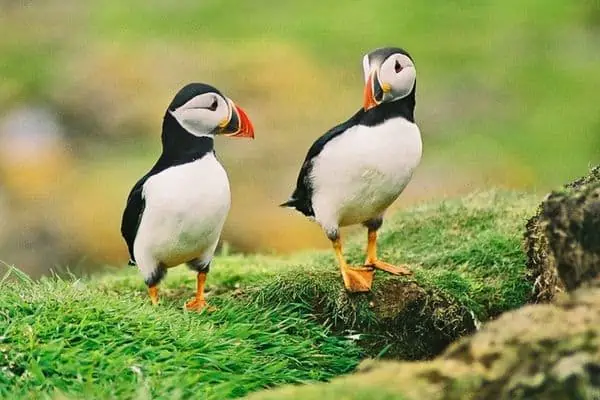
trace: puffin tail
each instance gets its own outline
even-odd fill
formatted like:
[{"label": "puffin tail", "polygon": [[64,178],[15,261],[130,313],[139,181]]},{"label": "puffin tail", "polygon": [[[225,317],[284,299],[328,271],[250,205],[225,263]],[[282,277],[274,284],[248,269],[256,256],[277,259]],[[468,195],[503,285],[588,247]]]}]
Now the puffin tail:
[{"label": "puffin tail", "polygon": [[293,209],[301,213],[310,218],[314,218],[314,212],[312,208],[312,203],[292,197],[290,199],[283,203],[278,206]]},{"label": "puffin tail", "polygon": [[289,208],[293,208],[296,209],[297,207],[297,199],[293,198],[290,198],[285,202],[279,205],[279,207]]}]

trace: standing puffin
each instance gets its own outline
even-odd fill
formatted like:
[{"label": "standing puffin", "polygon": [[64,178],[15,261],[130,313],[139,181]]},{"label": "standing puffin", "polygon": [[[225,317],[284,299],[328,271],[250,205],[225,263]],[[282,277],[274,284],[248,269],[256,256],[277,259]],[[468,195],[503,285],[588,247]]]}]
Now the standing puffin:
[{"label": "standing puffin", "polygon": [[184,306],[191,310],[200,310],[207,306],[204,297],[204,285],[211,261],[230,207],[230,188],[226,172],[214,154],[214,136],[222,134],[228,136],[254,138],[253,127],[246,113],[218,90],[210,85],[199,83],[185,85],[176,95],[165,113],[162,128],[162,153],[151,170],[136,183],[129,194],[122,219],[121,231],[128,247],[132,265],[137,264],[147,286],[152,303],[158,304],[158,284],[164,276],[167,268],[185,263],[197,273],[197,295]]},{"label": "standing puffin", "polygon": [[[382,224],[384,212],[398,197],[411,179],[413,172],[420,162],[422,151],[421,135],[414,118],[416,82],[416,70],[412,58],[405,50],[398,48],[379,48],[364,56],[363,65],[365,82],[363,107],[347,121],[333,128],[316,140],[309,150],[298,176],[296,188],[290,199],[280,206],[293,208],[319,223],[332,243],[346,289],[351,292],[364,292],[370,290],[375,268],[397,275],[407,275],[411,273],[406,266],[394,266],[378,259],[376,243],[378,230]],[[340,227],[361,223],[368,229],[368,241],[366,261],[364,267],[350,267],[343,258]]]}]

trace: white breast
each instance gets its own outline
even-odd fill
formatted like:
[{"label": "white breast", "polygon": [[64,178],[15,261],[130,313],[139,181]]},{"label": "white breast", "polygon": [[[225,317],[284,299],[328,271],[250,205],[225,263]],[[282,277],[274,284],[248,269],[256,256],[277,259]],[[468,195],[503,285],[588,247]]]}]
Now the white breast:
[{"label": "white breast", "polygon": [[351,128],[328,143],[314,161],[312,172],[313,192],[313,208],[315,212],[315,219],[325,227],[344,226],[364,222],[381,214],[400,194],[410,180],[414,170],[420,162],[422,150],[421,136],[417,125],[402,118],[394,118],[374,127],[363,126],[359,125]]},{"label": "white breast", "polygon": [[230,206],[230,191],[228,178],[224,169],[213,154],[208,154],[199,160],[169,168],[149,178],[144,185],[143,194],[146,204],[134,246],[137,260],[139,251],[151,255],[153,259],[167,266],[173,266],[197,258],[210,258],[217,243]]}]

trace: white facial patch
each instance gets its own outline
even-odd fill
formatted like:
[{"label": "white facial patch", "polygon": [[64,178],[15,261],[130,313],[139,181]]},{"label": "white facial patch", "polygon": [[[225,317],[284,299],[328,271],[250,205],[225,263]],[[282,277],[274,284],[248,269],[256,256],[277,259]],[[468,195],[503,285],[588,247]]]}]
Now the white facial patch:
[{"label": "white facial patch", "polygon": [[370,70],[369,63],[369,57],[367,53],[363,58],[362,65],[363,63],[363,67],[364,79],[365,83],[366,83],[369,77]]},{"label": "white facial patch", "polygon": [[387,58],[380,67],[379,74],[379,80],[381,85],[389,85],[391,89],[390,92],[385,94],[385,97],[391,101],[399,99],[408,96],[411,92],[414,86],[416,79],[416,70],[413,62],[408,56],[398,53]]},{"label": "white facial patch", "polygon": [[175,110],[170,112],[183,128],[195,136],[212,136],[220,123],[228,117],[230,112],[228,103],[221,95],[214,93],[205,93],[194,97],[184,104]]}]

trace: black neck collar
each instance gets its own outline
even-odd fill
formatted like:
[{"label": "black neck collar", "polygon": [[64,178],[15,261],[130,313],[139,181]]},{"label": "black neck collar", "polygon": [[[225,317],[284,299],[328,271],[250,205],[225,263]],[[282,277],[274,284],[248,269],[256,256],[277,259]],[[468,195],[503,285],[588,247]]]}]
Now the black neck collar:
[{"label": "black neck collar", "polygon": [[163,120],[162,135],[162,153],[161,157],[163,161],[174,165],[194,161],[201,158],[206,154],[214,151],[214,138],[207,136],[198,137],[185,130],[171,114],[168,110]]},{"label": "black neck collar", "polygon": [[387,102],[379,105],[367,111],[363,110],[359,124],[367,126],[376,126],[392,118],[398,117],[402,117],[410,122],[415,123],[414,113],[416,102],[415,96],[416,88],[416,83],[409,95],[401,99],[391,102]]}]

